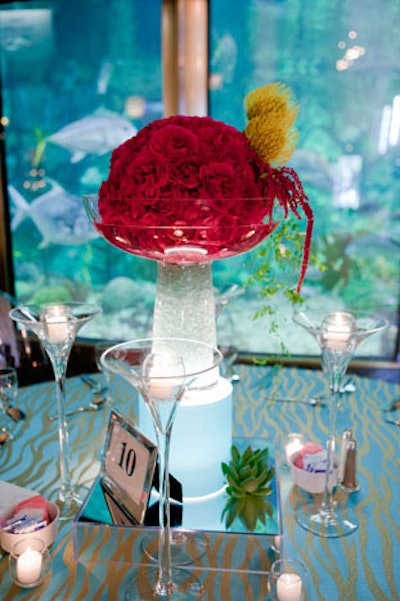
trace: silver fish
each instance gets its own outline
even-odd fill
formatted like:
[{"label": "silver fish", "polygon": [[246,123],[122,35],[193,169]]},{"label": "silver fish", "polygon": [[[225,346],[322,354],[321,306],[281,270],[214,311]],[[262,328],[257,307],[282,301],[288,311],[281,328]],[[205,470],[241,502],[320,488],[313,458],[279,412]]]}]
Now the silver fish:
[{"label": "silver fish", "polygon": [[104,61],[102,65],[99,74],[97,82],[97,92],[100,96],[106,94],[108,88],[111,75],[112,75],[113,67],[112,63],[108,61]]},{"label": "silver fish", "polygon": [[73,122],[65,126],[47,138],[45,142],[50,142],[66,149],[72,153],[71,162],[76,163],[85,158],[88,154],[103,155],[111,151],[125,141],[137,134],[136,128],[128,120],[117,115],[107,113],[88,116]]},{"label": "silver fish", "polygon": [[222,36],[218,41],[217,45],[211,60],[211,67],[213,75],[216,75],[220,78],[221,84],[231,84],[233,81],[237,63],[238,49],[236,41],[231,34],[227,33]]},{"label": "silver fish", "polygon": [[69,193],[54,180],[48,179],[51,189],[36,198],[30,203],[11,185],[8,187],[13,213],[11,228],[13,232],[26,218],[32,219],[43,238],[40,247],[45,247],[50,244],[67,245],[78,245],[83,244],[100,236],[87,216],[80,197]]}]

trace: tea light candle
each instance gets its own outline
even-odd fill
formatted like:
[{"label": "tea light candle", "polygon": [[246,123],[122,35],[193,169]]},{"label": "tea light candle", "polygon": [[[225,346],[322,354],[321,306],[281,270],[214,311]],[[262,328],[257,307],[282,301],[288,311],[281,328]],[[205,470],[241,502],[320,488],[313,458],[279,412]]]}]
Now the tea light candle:
[{"label": "tea light candle", "polygon": [[150,378],[148,385],[148,389],[151,396],[158,400],[167,400],[173,398],[174,385],[174,381],[169,378],[156,378],[152,377],[154,378]]},{"label": "tea light candle", "polygon": [[351,314],[344,312],[331,313],[323,322],[324,332],[324,339],[326,348],[335,351],[341,351],[345,350],[354,328],[354,319]]},{"label": "tea light candle", "polygon": [[[142,374],[144,374],[148,393],[157,401],[164,401],[174,399],[179,391],[180,384],[183,391],[184,375],[184,367],[175,354],[164,353],[158,354],[156,353],[147,357],[144,362],[142,368]],[[173,377],[175,375],[178,377]]]},{"label": "tea light candle", "polygon": [[302,582],[301,578],[297,574],[291,573],[283,573],[278,577],[277,581],[276,592],[278,601],[301,601],[302,597]]},{"label": "tea light candle", "polygon": [[295,453],[301,450],[305,445],[304,438],[302,434],[296,433],[291,433],[288,437],[285,447],[286,460],[289,464],[290,457]]},{"label": "tea light candle", "polygon": [[41,576],[42,562],[42,555],[38,550],[28,549],[18,557],[16,565],[16,571],[17,579],[21,584],[28,585],[32,585],[39,581]]},{"label": "tea light candle", "polygon": [[54,305],[45,310],[43,318],[46,324],[46,338],[48,342],[55,344],[61,344],[68,341],[69,335],[68,320],[65,307],[61,305]]}]

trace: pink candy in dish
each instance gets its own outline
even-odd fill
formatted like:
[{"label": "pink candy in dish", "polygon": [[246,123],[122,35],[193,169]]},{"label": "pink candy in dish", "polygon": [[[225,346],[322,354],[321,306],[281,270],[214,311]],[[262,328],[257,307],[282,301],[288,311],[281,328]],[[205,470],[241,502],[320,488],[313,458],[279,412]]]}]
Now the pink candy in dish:
[{"label": "pink candy in dish", "polygon": [[[42,541],[48,548],[53,543],[57,534],[58,530],[59,508],[56,504],[38,497],[34,497],[16,506],[15,505],[4,511],[1,517],[0,530],[0,543],[5,552],[10,552],[15,544],[21,540],[31,537]],[[43,516],[46,523],[42,528],[28,532],[23,532],[17,533],[11,530],[7,531],[7,522],[15,516],[24,514],[31,515],[39,510],[43,511]],[[41,499],[41,503],[34,503],[37,499]]]},{"label": "pink candy in dish", "polygon": [[[322,493],[324,489],[326,469],[326,451],[319,445],[309,442],[301,449],[289,457],[289,465],[291,469],[292,481],[298,486],[307,492],[315,494]],[[330,477],[330,481],[331,485],[336,485],[338,476],[337,463],[335,460],[335,468]]]}]

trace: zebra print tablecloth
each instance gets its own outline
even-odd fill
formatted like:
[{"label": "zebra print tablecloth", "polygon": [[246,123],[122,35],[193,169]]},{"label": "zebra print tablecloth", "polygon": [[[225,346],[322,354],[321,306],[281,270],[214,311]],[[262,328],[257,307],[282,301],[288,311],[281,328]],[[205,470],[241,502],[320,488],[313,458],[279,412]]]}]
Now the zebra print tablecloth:
[{"label": "zebra print tablecloth", "polygon": [[[400,599],[400,469],[399,452],[400,428],[385,422],[383,410],[400,397],[400,386],[360,377],[355,377],[356,392],[344,395],[338,417],[338,435],[347,427],[352,428],[358,443],[358,478],[362,489],[347,496],[340,490],[337,497],[355,508],[361,528],[349,537],[328,540],[316,537],[300,528],[294,520],[294,506],[305,499],[304,493],[292,485],[289,471],[283,460],[279,472],[283,512],[284,546],[287,556],[300,559],[309,567],[311,577],[309,601],[395,601]],[[301,432],[314,442],[324,442],[327,433],[328,407],[302,403],[274,401],[270,398],[306,398],[326,393],[326,379],[322,373],[309,370],[240,365],[236,367],[241,379],[234,386],[234,432],[236,436],[274,438],[283,457],[283,443],[289,432]],[[61,524],[58,536],[51,550],[52,570],[40,587],[29,590],[20,589],[13,584],[8,573],[8,556],[4,553],[0,560],[0,600],[23,599],[46,601],[123,600],[122,585],[134,567],[112,556],[109,563],[96,562],[95,556],[87,563],[75,562],[72,535],[72,523]],[[27,414],[26,420],[17,424],[14,429],[15,440],[0,448],[0,479],[37,491],[45,496],[58,482],[58,440],[57,423],[48,421],[47,416],[55,411],[54,383],[45,383],[21,389],[19,395],[19,405]],[[94,413],[83,414],[70,419],[71,469],[74,481],[88,488],[98,473],[108,419],[109,407]],[[213,572],[202,576],[207,582],[206,600],[263,600],[268,598],[266,576],[237,574],[234,587],[228,573]],[[125,415],[134,419],[134,396],[131,387],[121,380],[115,380],[113,390],[117,408]],[[90,391],[77,377],[67,382],[68,407],[76,407],[90,400]],[[103,552],[108,540],[106,534],[101,544]]]}]

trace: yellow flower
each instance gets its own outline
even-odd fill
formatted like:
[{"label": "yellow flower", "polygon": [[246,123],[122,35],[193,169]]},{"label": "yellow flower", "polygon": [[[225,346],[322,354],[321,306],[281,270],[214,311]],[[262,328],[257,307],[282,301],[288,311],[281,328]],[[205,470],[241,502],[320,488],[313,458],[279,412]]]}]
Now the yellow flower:
[{"label": "yellow flower", "polygon": [[246,96],[244,103],[248,121],[244,132],[249,139],[251,145],[258,155],[264,162],[280,166],[288,161],[296,148],[298,139],[298,132],[294,124],[299,109],[299,105],[290,88],[280,83],[273,83],[253,91]]}]

